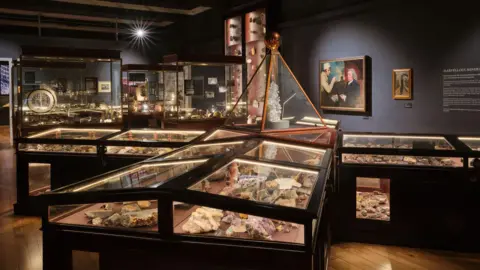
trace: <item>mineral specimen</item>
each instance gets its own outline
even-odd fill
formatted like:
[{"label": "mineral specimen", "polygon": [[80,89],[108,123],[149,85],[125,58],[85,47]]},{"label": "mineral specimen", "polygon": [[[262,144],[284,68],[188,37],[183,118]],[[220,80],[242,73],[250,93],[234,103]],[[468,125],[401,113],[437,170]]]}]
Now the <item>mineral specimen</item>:
[{"label": "mineral specimen", "polygon": [[192,213],[187,222],[182,226],[182,230],[189,233],[194,234],[202,233],[207,232],[214,231],[218,229],[220,225],[220,222],[223,216],[223,211],[216,209],[204,207],[201,207],[196,209],[194,213]]},{"label": "mineral specimen", "polygon": [[140,208],[142,209],[146,209],[150,207],[151,207],[151,202],[149,201],[138,201],[137,203]]},{"label": "mineral specimen", "polygon": [[91,210],[93,211],[89,211],[85,212],[85,214],[88,218],[93,219],[98,217],[104,219],[104,218],[108,218],[110,216],[114,213],[112,210]]},{"label": "mineral specimen", "polygon": [[121,225],[125,227],[132,228],[137,227],[152,226],[157,224],[158,222],[158,214],[156,209],[152,209],[150,210],[146,210],[134,212],[128,212],[123,214],[121,220]]},{"label": "mineral specimen", "polygon": [[387,195],[384,193],[376,190],[372,192],[357,192],[356,197],[356,214],[357,218],[369,219],[384,220],[389,220],[390,207]]},{"label": "mineral specimen", "polygon": [[139,205],[135,203],[136,204],[132,204],[124,205],[121,210],[121,213],[133,212],[140,211],[141,209]]},{"label": "mineral specimen", "polygon": [[97,218],[92,219],[92,224],[95,225],[101,225],[103,220],[103,219],[99,217],[95,217]]},{"label": "mineral specimen", "polygon": [[277,205],[279,205],[289,207],[296,207],[296,200],[294,199],[279,199],[274,203]]},{"label": "mineral specimen", "polygon": [[119,226],[121,225],[122,216],[120,214],[116,213],[115,213],[104,221],[104,225],[107,226],[112,226],[110,227]]},{"label": "mineral specimen", "polygon": [[246,229],[249,236],[255,239],[272,240],[272,234],[276,231],[276,227],[270,219],[252,216],[249,216],[248,220],[246,222]]}]

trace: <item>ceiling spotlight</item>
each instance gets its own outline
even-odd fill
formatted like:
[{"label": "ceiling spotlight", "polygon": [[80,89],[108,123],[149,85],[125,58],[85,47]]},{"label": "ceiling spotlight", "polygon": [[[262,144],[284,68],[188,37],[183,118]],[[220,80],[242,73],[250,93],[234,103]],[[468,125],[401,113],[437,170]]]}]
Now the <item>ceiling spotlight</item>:
[{"label": "ceiling spotlight", "polygon": [[137,37],[142,38],[144,37],[146,33],[145,30],[141,29],[137,29],[135,33]]}]

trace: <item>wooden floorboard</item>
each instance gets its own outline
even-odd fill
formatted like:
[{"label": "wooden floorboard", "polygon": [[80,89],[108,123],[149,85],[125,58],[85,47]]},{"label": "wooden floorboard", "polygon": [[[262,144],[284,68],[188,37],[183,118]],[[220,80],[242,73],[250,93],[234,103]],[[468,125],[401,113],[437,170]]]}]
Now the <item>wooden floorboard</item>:
[{"label": "wooden floorboard", "polygon": [[[12,212],[12,206],[15,201],[15,170],[14,151],[8,144],[8,128],[0,126],[0,270],[42,270],[42,243],[39,218],[14,216]],[[436,270],[480,270],[480,254],[473,254],[442,251],[417,249],[389,246],[385,246],[357,243],[340,243],[332,247],[329,265],[329,270],[407,270],[414,269],[423,270],[427,269]],[[99,257],[92,253],[74,252],[74,270],[98,270],[96,263]]]}]

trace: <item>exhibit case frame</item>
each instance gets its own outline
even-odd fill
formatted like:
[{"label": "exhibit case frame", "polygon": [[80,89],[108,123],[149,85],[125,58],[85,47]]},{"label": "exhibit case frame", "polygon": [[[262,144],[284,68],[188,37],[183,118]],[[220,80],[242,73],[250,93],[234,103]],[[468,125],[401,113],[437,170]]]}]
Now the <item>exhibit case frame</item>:
[{"label": "exhibit case frame", "polygon": [[120,51],[111,50],[77,49],[54,47],[35,47],[23,46],[20,58],[14,62],[12,83],[15,95],[12,101],[15,114],[14,118],[15,138],[26,137],[31,133],[55,127],[92,127],[121,128],[122,124],[121,74],[121,62]]},{"label": "exhibit case frame", "polygon": [[36,202],[39,195],[52,188],[56,189],[104,172],[117,169],[155,156],[169,152],[193,142],[202,137],[205,131],[193,130],[138,129],[129,130],[92,128],[88,129],[72,128],[55,128],[22,138],[18,138],[16,146],[17,182],[17,202],[14,206],[15,214],[39,215],[39,206]]},{"label": "exhibit case frame", "polygon": [[231,110],[236,100],[232,95],[236,95],[235,89],[242,89],[245,83],[242,73],[242,58],[238,56],[208,55],[187,55],[171,54],[163,57],[163,64],[166,69],[164,72],[165,95],[164,102],[164,123],[165,127],[208,129],[219,127],[224,123],[227,112]]},{"label": "exhibit case frame", "polygon": [[335,220],[335,239],[342,241],[357,241],[384,244],[404,245],[425,248],[433,248],[463,250],[477,250],[479,235],[475,227],[478,222],[471,214],[478,205],[478,199],[474,192],[479,190],[478,181],[473,181],[468,172],[468,160],[471,153],[456,136],[449,135],[397,134],[367,133],[343,133],[338,135],[337,162],[337,178],[334,185],[335,193],[335,202],[337,209]]},{"label": "exhibit case frame", "polygon": [[[212,153],[202,152],[195,156],[182,156],[192,147],[208,146],[212,144],[225,145],[226,140],[215,140],[199,141],[162,156],[151,159],[44,194],[44,208],[42,216],[44,247],[44,269],[72,269],[72,250],[98,253],[100,269],[110,269],[135,265],[145,267],[174,267],[178,269],[204,268],[263,269],[267,268],[288,269],[326,269],[328,262],[330,235],[327,180],[332,164],[332,150],[304,143],[295,143],[277,138],[259,137],[231,138],[230,143],[241,142],[229,151],[220,147]],[[139,167],[171,166],[173,162],[184,166],[193,162],[200,163],[186,172],[182,169],[166,178],[150,182],[148,177],[133,177],[131,171]],[[129,221],[110,223],[120,215],[127,215]],[[137,211],[147,211],[148,218],[144,215],[128,213],[127,208]],[[206,227],[196,227],[193,218],[201,222],[207,222]],[[278,151],[267,150],[268,144],[277,146]],[[244,195],[249,191],[256,196],[256,200]],[[228,193],[229,186],[242,192]],[[150,212],[155,212],[155,222],[151,222]],[[310,161],[302,163],[298,162],[300,156]],[[236,223],[240,223],[236,229],[226,229]],[[208,254],[220,255],[214,261]],[[272,200],[268,199],[278,192],[279,196]],[[169,159],[175,154],[181,159]],[[124,246],[135,247],[127,251]],[[84,210],[92,211],[83,215]],[[137,217],[134,222],[130,215]]]}]

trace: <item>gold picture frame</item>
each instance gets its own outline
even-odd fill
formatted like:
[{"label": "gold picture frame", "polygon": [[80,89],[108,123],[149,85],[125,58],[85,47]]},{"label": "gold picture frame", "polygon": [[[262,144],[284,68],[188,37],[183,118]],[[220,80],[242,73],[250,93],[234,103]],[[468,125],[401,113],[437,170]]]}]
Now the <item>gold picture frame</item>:
[{"label": "gold picture frame", "polygon": [[405,68],[403,69],[393,69],[392,74],[392,98],[395,100],[411,100],[413,96],[413,85],[412,68]]},{"label": "gold picture frame", "polygon": [[367,73],[366,56],[360,56],[358,57],[339,58],[330,60],[320,60],[319,65],[319,80],[320,102],[320,108],[327,111],[351,112],[363,113],[367,112],[367,97],[369,94],[367,87]]}]

